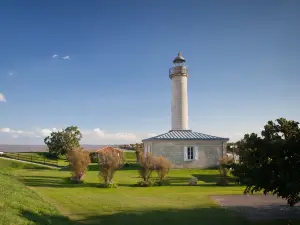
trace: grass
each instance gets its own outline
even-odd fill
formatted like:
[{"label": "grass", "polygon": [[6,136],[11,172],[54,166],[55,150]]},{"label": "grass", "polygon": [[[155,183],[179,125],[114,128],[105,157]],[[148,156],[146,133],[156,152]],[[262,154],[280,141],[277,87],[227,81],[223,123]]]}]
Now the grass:
[{"label": "grass", "polygon": [[[10,171],[18,169],[26,170],[31,169],[36,169],[42,171],[42,167],[33,165],[16,162],[9,161],[4,159],[0,159],[0,167],[1,171],[0,176],[0,224],[6,225],[11,224],[17,225],[20,224],[67,224],[71,221],[66,217],[62,216],[56,208],[41,198],[38,194],[31,190],[27,188],[24,184],[17,180],[12,176],[8,175]],[[33,219],[32,215],[36,215],[34,217],[35,223],[32,223]],[[46,218],[42,217],[47,214]]]},{"label": "grass", "polygon": [[[5,155],[10,158],[18,159],[26,161],[34,162],[44,164],[62,167],[67,166],[69,164],[65,156],[62,156],[58,159],[53,159],[49,158],[47,152],[17,152],[15,153],[6,153]],[[134,151],[130,152],[126,151],[127,152],[124,152],[126,160],[126,163],[131,164],[137,163],[136,162],[136,156]]]},{"label": "grass", "polygon": [[10,158],[19,159],[25,161],[33,162],[43,164],[62,167],[68,165],[68,162],[65,157],[61,157],[58,159],[53,159],[48,157],[47,152],[15,152],[11,153],[5,153],[5,156]]},{"label": "grass", "polygon": [[[90,165],[93,170],[87,171],[84,184],[73,184],[69,182],[70,172],[65,170],[60,170],[28,168],[22,166],[18,166],[13,169],[11,173],[18,178],[18,188],[26,190],[25,196],[33,195],[33,201],[47,202],[49,209],[46,210],[38,203],[25,204],[25,207],[5,217],[12,217],[16,216],[18,211],[27,221],[59,221],[52,224],[94,224],[127,225],[153,224],[158,225],[162,224],[167,225],[191,224],[214,225],[236,225],[240,224],[249,225],[259,224],[260,225],[272,225],[287,224],[286,221],[258,222],[250,222],[237,213],[229,211],[219,207],[210,199],[209,195],[232,194],[241,194],[245,188],[232,183],[227,187],[219,187],[215,185],[218,170],[207,170],[185,169],[172,170],[169,175],[171,186],[153,187],[146,188],[138,187],[133,187],[139,180],[138,174],[136,170],[128,169],[124,169],[117,172],[114,180],[120,184],[118,188],[107,189],[98,187],[100,182],[97,176],[98,172],[95,165]],[[188,180],[193,176],[198,177],[199,182],[198,186],[187,186]],[[1,223],[4,224],[23,224],[10,220],[14,223]],[[68,222],[65,217],[61,216],[58,212],[72,220]],[[35,224],[48,224],[40,222]],[[30,187],[29,191],[25,186]],[[23,190],[19,196],[23,195]],[[41,195],[43,199],[37,197]],[[59,210],[55,211],[54,207]],[[0,166],[2,161],[0,158]]]}]

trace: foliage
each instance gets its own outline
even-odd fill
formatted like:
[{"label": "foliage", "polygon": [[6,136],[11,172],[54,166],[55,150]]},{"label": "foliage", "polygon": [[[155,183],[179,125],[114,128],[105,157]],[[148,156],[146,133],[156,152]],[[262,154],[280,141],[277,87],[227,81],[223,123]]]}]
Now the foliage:
[{"label": "foliage", "polygon": [[96,152],[90,152],[89,157],[90,155],[90,159],[92,163],[98,163],[98,153]]},{"label": "foliage", "polygon": [[170,184],[169,180],[163,179],[165,180],[159,180],[154,183],[154,186],[166,186],[170,185]]},{"label": "foliage", "polygon": [[275,122],[270,121],[265,125],[260,137],[256,134],[246,134],[242,140],[238,144],[240,156],[240,163],[231,165],[233,175],[239,177],[238,181],[246,186],[245,193],[251,193],[259,191],[263,191],[265,194],[270,193],[287,199],[288,204],[292,206],[300,200],[299,196],[300,190],[300,131],[298,122],[291,120],[290,121],[283,118],[279,118]]},{"label": "foliage", "polygon": [[160,157],[154,157],[154,166],[158,176],[159,180],[158,184],[161,185],[166,184],[167,186],[168,182],[165,181],[165,179],[170,170],[172,166],[172,163],[166,158],[162,156],[158,156]]},{"label": "foliage", "polygon": [[51,134],[44,139],[44,143],[48,146],[49,154],[53,156],[58,157],[61,155],[65,155],[74,148],[76,148],[80,147],[80,143],[79,143],[82,137],[82,135],[78,127],[74,126],[71,126],[66,128],[61,131],[52,132]]},{"label": "foliage", "polygon": [[80,148],[76,148],[68,152],[68,158],[72,172],[72,180],[76,182],[81,182],[84,174],[88,168],[88,166],[90,162],[89,152],[84,150]]},{"label": "foliage", "polygon": [[152,154],[148,152],[146,153],[138,152],[137,150],[137,155],[139,166],[138,171],[141,178],[142,178],[142,183],[141,181],[142,186],[151,186],[151,184],[150,180],[153,170],[155,170],[155,159],[152,155]]},{"label": "foliage", "polygon": [[125,159],[124,157],[124,153],[121,151],[117,149],[113,148],[106,148],[99,151],[98,150],[99,166],[99,170],[100,168],[99,174],[99,178],[103,179],[105,187],[110,187],[113,183],[113,178],[116,171],[116,170],[121,168],[124,164]]},{"label": "foliage", "polygon": [[221,160],[220,158],[219,165],[219,171],[220,175],[217,179],[217,180],[216,184],[220,186],[225,186],[229,184],[228,175],[228,164],[232,163],[232,159],[231,161],[227,156],[224,156]]},{"label": "foliage", "polygon": [[136,150],[143,149],[143,143],[137,143],[135,144],[131,144],[119,145],[118,147],[122,149],[132,150]]}]

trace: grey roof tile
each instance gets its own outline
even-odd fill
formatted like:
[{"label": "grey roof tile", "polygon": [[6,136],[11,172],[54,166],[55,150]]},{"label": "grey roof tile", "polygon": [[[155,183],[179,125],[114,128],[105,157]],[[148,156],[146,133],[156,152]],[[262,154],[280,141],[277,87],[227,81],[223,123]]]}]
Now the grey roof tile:
[{"label": "grey roof tile", "polygon": [[196,132],[190,131],[192,130],[172,130],[168,132],[160,135],[159,135],[146,139],[145,139],[142,141],[149,140],[222,140],[227,141],[230,139],[210,135]]}]

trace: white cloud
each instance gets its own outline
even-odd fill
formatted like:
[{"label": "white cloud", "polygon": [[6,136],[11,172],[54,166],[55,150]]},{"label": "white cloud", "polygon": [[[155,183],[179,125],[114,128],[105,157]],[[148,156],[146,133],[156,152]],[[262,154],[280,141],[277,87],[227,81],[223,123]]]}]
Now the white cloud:
[{"label": "white cloud", "polygon": [[0,93],[0,102],[6,102],[6,98],[5,98],[4,94]]},{"label": "white cloud", "polygon": [[63,56],[62,59],[66,60],[70,60],[70,56]]},{"label": "white cloud", "polygon": [[19,135],[26,136],[33,136],[34,134],[34,132],[28,131],[16,130],[9,128],[0,128],[0,132],[5,133],[11,133],[11,134],[19,136]]},{"label": "white cloud", "polygon": [[57,58],[59,56],[57,54],[53,54],[52,57],[53,58]]},{"label": "white cloud", "polygon": [[10,133],[10,128],[0,128],[0,132],[9,133]]},{"label": "white cloud", "polygon": [[[133,143],[140,142],[141,137],[146,137],[147,133],[138,135],[134,133],[130,132],[108,132],[104,130],[99,128],[94,128],[96,129],[91,129],[81,130],[83,136],[81,144],[93,144],[97,145],[108,144],[128,144]],[[42,144],[43,142],[41,141],[44,137],[49,136],[53,132],[60,131],[63,129],[51,128],[33,128],[33,131],[26,131],[26,130],[7,128],[5,128],[0,128],[0,133],[9,134],[13,138],[19,138],[19,140],[25,141],[27,140],[23,138],[37,138],[38,142],[40,142],[36,144]]]},{"label": "white cloud", "polygon": [[116,133],[110,132],[105,131],[99,128],[94,128],[96,129],[88,130],[80,130],[83,135],[82,143],[89,144],[118,144],[123,143],[121,144],[131,143],[135,143],[139,139],[136,134],[128,132],[120,132]]},{"label": "white cloud", "polygon": [[104,135],[104,130],[103,132],[100,128],[96,128],[92,131],[95,132],[98,136],[103,137]]},{"label": "white cloud", "polygon": [[59,130],[55,128],[50,129],[48,128],[43,128],[45,129],[37,130],[37,132],[41,135],[47,137],[45,136],[49,136],[52,132],[56,132]]},{"label": "white cloud", "polygon": [[100,137],[111,140],[135,140],[137,138],[135,134],[131,133],[109,133],[104,131],[99,128],[95,128],[92,133],[89,134],[92,135],[93,135],[93,133]]},{"label": "white cloud", "polygon": [[148,133],[147,136],[148,138],[153,137],[158,135],[155,133]]}]

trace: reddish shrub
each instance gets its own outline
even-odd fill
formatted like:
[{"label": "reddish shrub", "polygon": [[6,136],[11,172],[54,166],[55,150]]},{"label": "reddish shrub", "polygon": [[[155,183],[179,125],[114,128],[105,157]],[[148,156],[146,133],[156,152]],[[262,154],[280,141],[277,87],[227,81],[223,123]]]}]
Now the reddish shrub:
[{"label": "reddish shrub", "polygon": [[68,152],[67,158],[68,158],[72,173],[72,177],[71,179],[77,182],[81,182],[84,174],[88,168],[88,166],[90,162],[89,152],[87,151],[85,151],[80,148],[76,148]]},{"label": "reddish shrub", "polygon": [[98,151],[99,165],[100,166],[99,170],[99,175],[102,180],[103,178],[104,184],[107,187],[113,185],[113,177],[117,169],[120,169],[124,164],[125,159],[124,156],[123,152],[117,149],[113,148],[105,148],[103,149]]}]

